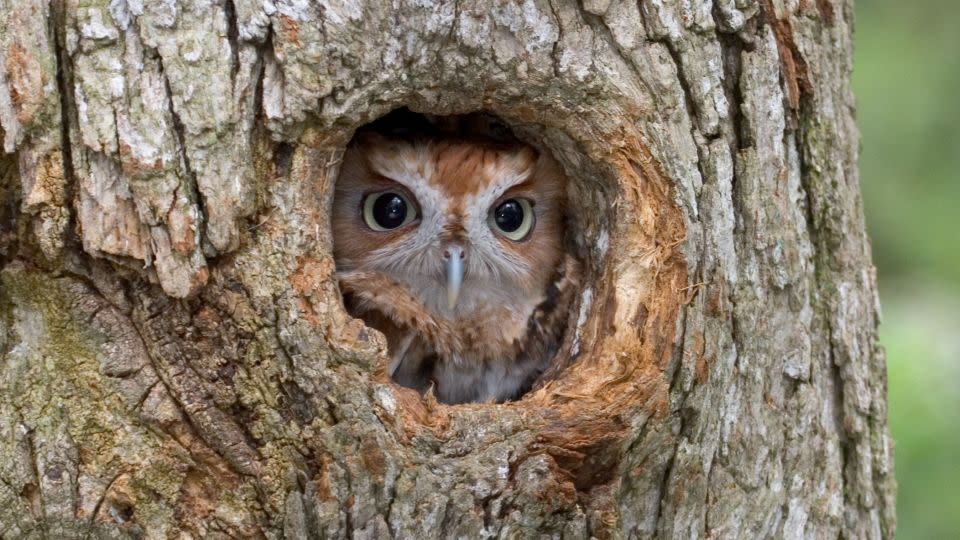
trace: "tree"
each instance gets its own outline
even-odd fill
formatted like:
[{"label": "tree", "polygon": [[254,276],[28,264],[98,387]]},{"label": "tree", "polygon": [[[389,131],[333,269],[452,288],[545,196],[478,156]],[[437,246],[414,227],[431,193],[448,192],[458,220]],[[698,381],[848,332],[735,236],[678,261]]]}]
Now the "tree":
[{"label": "tree", "polygon": [[[710,2],[520,0],[483,2],[259,2],[248,0],[160,2],[4,1],[0,17],[0,179],[5,203],[0,210],[0,534],[4,537],[540,537],[893,537],[893,454],[886,424],[885,361],[876,341],[876,283],[863,222],[856,164],[858,138],[850,89],[852,1],[719,0]],[[331,262],[328,211],[341,151],[356,128],[400,106],[431,115],[487,111],[507,121],[521,138],[551,150],[570,176],[586,276],[568,339],[570,358],[549,381],[516,403],[445,406],[389,383],[383,372],[385,340],[343,312]]]}]

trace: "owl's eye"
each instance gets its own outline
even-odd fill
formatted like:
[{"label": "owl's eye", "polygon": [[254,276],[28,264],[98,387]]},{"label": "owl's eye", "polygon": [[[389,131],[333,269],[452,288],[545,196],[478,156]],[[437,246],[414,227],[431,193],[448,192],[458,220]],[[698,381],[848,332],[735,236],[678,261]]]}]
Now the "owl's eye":
[{"label": "owl's eye", "polygon": [[416,209],[403,194],[391,191],[368,194],[363,203],[363,218],[368,227],[375,231],[386,231],[398,228],[411,222],[417,217]]},{"label": "owl's eye", "polygon": [[508,199],[501,202],[491,210],[488,220],[489,226],[496,232],[513,241],[519,241],[528,236],[534,225],[534,214],[532,210],[532,204],[528,199]]}]

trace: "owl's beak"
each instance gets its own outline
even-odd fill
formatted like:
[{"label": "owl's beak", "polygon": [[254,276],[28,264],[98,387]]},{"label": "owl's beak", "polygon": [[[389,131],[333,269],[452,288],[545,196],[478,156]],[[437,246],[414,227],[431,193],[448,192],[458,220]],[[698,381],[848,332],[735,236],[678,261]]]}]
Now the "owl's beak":
[{"label": "owl's beak", "polygon": [[444,248],[444,253],[447,284],[447,292],[448,306],[451,310],[455,307],[460,291],[463,280],[465,268],[464,263],[465,254],[462,247],[455,245],[451,245]]}]

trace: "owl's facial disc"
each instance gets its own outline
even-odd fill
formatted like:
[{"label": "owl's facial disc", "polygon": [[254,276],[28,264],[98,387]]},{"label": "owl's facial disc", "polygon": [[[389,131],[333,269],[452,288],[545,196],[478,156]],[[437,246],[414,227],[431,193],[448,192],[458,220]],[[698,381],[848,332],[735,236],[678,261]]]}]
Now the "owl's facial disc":
[{"label": "owl's facial disc", "polygon": [[448,306],[451,310],[455,307],[460,291],[463,280],[465,268],[464,265],[465,253],[462,247],[456,244],[452,244],[445,247],[443,254],[445,261],[446,283]]}]

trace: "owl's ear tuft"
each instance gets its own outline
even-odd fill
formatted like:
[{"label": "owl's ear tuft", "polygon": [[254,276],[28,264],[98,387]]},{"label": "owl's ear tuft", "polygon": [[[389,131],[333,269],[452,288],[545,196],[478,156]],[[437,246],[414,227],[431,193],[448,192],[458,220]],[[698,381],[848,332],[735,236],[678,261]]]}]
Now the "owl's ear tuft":
[{"label": "owl's ear tuft", "polygon": [[531,163],[534,163],[540,158],[541,152],[535,148],[531,146],[524,145],[517,148],[517,154],[520,159],[525,160]]}]

